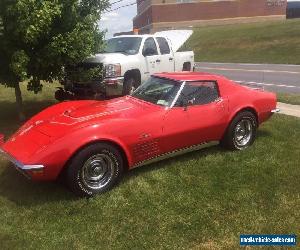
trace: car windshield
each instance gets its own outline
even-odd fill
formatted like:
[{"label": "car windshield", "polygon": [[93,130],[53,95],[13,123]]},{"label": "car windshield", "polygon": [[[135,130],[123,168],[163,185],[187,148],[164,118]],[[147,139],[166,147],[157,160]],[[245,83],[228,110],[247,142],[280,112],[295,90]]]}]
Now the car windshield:
[{"label": "car windshield", "polygon": [[132,96],[145,101],[162,106],[169,107],[171,106],[177,94],[180,89],[182,83],[167,79],[160,78],[156,77],[151,77],[143,84],[138,88],[136,89],[132,95]]},{"label": "car windshield", "polygon": [[106,42],[106,46],[103,52],[106,53],[123,53],[131,55],[137,54],[139,50],[142,39],[143,38],[137,37],[117,37],[119,38],[114,38],[110,39]]}]

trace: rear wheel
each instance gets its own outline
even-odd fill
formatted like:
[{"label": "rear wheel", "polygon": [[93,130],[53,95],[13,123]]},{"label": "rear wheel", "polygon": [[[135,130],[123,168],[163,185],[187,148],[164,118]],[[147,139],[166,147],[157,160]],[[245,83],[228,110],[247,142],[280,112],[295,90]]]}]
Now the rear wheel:
[{"label": "rear wheel", "polygon": [[106,143],[99,143],[88,146],[80,151],[72,160],[67,170],[67,178],[68,184],[71,190],[76,194],[80,196],[84,196],[89,197],[109,190],[115,185],[122,175],[123,171],[123,160],[121,155],[118,149],[111,145]]},{"label": "rear wheel", "polygon": [[227,130],[221,142],[221,144],[227,148],[235,150],[242,150],[247,148],[251,145],[252,145],[255,139],[256,135],[257,123],[255,115],[252,112],[248,111],[245,111],[238,113],[232,121]]}]

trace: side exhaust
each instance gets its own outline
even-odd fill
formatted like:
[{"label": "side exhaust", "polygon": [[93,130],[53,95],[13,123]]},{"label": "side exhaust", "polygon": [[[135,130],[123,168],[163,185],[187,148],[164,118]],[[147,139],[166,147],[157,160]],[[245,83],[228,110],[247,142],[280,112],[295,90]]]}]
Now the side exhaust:
[{"label": "side exhaust", "polygon": [[279,113],[280,111],[280,109],[278,108],[274,109],[270,112],[275,113]]}]

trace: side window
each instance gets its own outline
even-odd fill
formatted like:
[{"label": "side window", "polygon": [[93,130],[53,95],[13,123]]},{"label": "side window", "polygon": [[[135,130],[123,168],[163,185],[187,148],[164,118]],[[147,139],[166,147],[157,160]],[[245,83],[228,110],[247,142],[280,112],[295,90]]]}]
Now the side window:
[{"label": "side window", "polygon": [[175,105],[176,106],[178,107],[186,105],[190,106],[197,105],[202,105],[211,103],[215,101],[219,96],[218,88],[216,82],[187,82],[178,99]]},{"label": "side window", "polygon": [[162,37],[158,37],[157,39],[156,37],[160,50],[161,54],[170,54],[170,49],[168,43],[166,39]]},{"label": "side window", "polygon": [[147,38],[145,41],[143,50],[143,54],[144,56],[148,56],[157,55],[158,53],[156,44],[153,38]]}]

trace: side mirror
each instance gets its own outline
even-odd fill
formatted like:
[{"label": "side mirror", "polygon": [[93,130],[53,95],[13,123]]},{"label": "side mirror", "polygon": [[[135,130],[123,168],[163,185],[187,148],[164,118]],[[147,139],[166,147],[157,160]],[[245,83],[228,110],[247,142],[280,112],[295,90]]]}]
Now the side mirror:
[{"label": "side mirror", "polygon": [[181,102],[181,106],[183,107],[184,111],[187,111],[189,103],[187,99],[183,99]]},{"label": "side mirror", "polygon": [[184,107],[184,111],[186,111],[188,108],[188,106],[192,106],[194,104],[195,98],[189,100],[187,99],[183,99],[182,102],[182,106]]}]

